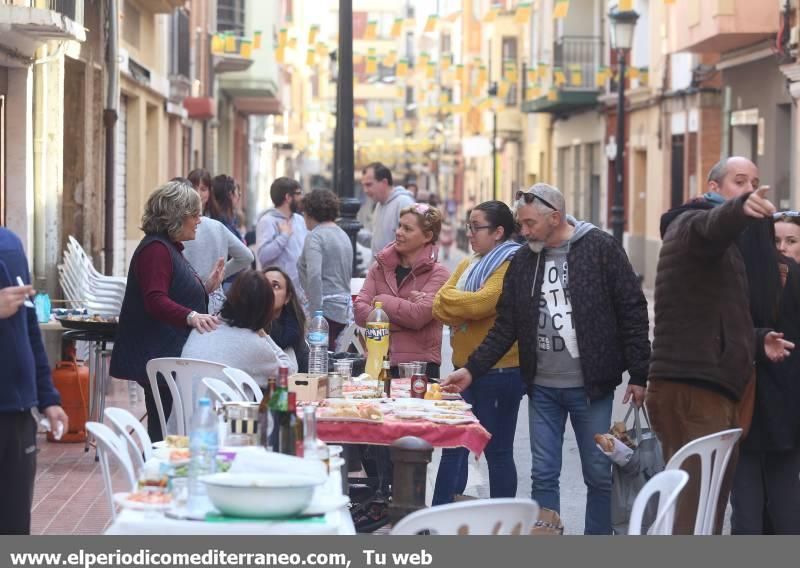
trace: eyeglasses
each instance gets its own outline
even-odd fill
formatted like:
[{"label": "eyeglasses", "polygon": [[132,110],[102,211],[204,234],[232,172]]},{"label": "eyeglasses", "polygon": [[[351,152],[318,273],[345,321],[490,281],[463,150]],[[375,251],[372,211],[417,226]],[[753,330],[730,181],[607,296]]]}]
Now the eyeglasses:
[{"label": "eyeglasses", "polygon": [[545,199],[533,192],[532,191],[528,192],[521,190],[517,191],[515,200],[523,199],[526,204],[532,204],[536,198],[546,206],[554,211],[558,211],[558,209],[551,203]]},{"label": "eyeglasses", "polygon": [[470,223],[466,223],[464,226],[467,233],[473,234],[480,230],[485,229],[491,229],[493,225],[474,225]]}]

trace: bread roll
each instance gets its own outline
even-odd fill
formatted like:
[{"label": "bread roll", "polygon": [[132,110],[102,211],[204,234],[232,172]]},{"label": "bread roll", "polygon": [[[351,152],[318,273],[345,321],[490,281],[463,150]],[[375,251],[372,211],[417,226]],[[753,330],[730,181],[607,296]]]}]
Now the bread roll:
[{"label": "bread roll", "polygon": [[607,434],[596,434],[594,437],[595,442],[600,446],[603,451],[608,453],[613,451],[614,447],[614,441],[612,436]]}]

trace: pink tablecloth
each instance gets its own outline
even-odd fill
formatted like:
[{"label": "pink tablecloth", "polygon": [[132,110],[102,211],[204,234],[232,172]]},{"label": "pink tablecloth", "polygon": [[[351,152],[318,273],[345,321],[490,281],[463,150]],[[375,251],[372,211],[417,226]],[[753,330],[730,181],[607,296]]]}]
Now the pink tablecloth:
[{"label": "pink tablecloth", "polygon": [[426,420],[402,420],[387,414],[383,423],[363,423],[331,421],[318,421],[318,437],[328,443],[355,443],[381,445],[389,445],[403,436],[416,436],[429,442],[432,446],[443,448],[465,447],[476,454],[481,454],[491,438],[489,432],[477,422],[458,425],[449,425],[433,423]]}]

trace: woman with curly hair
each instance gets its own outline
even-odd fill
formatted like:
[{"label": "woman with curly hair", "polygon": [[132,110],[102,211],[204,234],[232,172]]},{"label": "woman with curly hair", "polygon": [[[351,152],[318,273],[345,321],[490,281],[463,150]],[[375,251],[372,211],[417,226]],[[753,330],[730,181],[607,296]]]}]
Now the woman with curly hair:
[{"label": "woman with curly hair", "polygon": [[321,309],[329,327],[329,350],[335,350],[336,340],[349,321],[351,309],[350,283],[353,269],[353,247],[348,235],[334,222],[339,215],[339,201],[337,196],[329,190],[314,190],[303,199],[305,223],[309,231],[304,244],[303,251],[298,261],[298,271],[303,289],[307,297],[309,314]]}]

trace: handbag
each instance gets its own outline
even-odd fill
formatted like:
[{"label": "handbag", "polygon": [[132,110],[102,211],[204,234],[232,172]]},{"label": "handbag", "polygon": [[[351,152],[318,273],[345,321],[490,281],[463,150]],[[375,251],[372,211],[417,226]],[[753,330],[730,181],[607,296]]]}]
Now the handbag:
[{"label": "handbag", "polygon": [[[631,511],[635,500],[640,490],[653,476],[664,470],[665,464],[660,443],[651,428],[646,409],[637,407],[632,402],[624,419],[626,426],[632,413],[634,420],[633,428],[626,431],[627,435],[636,444],[631,457],[625,465],[612,464],[611,515],[612,527],[615,534],[627,534]],[[658,504],[652,500],[646,508],[643,518],[643,534],[655,519]],[[641,415],[644,416],[646,427],[642,428]]]}]

